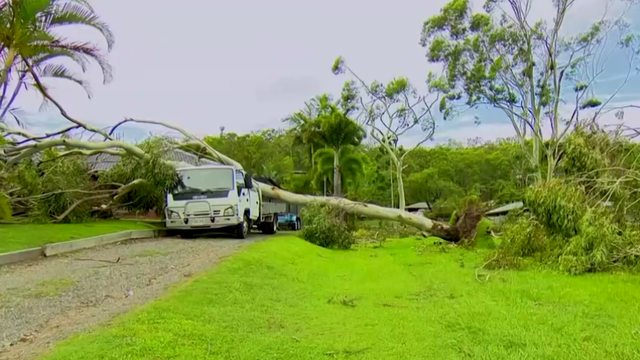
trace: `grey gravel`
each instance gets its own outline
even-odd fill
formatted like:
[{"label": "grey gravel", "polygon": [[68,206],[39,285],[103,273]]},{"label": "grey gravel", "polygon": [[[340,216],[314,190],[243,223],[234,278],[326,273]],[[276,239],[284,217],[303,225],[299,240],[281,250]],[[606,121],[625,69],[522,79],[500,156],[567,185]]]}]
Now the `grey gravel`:
[{"label": "grey gravel", "polygon": [[54,344],[78,332],[86,331],[109,320],[115,316],[160,296],[170,285],[181,282],[209,268],[253,241],[260,240],[261,236],[255,235],[246,240],[208,239],[185,240],[171,238],[149,239],[121,243],[9,266],[0,267],[0,359],[32,359],[47,351]]}]

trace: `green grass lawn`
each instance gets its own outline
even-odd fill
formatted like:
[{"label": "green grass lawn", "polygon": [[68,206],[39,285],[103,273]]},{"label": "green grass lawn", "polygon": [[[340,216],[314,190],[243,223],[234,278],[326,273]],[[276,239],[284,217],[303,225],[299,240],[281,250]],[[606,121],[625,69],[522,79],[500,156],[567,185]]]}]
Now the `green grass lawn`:
[{"label": "green grass lawn", "polygon": [[605,274],[576,277],[555,273],[525,272],[494,272],[486,284],[476,281],[475,267],[483,262],[483,252],[442,248],[427,240],[404,239],[389,242],[382,248],[343,252],[322,249],[295,238],[288,237],[258,243],[189,283],[174,289],[161,299],[119,318],[111,325],[61,343],[44,359],[232,359],[236,360],[297,359],[492,359],[607,360],[640,358],[640,276]]},{"label": "green grass lawn", "polygon": [[22,224],[10,225],[0,224],[0,253],[8,252],[37,247],[47,244],[107,234],[121,231],[143,229],[149,229],[153,227],[147,223],[130,221],[104,221],[102,222],[95,222],[72,224]]}]

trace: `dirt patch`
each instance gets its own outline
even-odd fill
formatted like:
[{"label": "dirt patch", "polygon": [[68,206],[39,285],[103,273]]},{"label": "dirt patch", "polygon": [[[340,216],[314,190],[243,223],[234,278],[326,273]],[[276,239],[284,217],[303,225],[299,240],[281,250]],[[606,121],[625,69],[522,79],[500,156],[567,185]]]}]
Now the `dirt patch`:
[{"label": "dirt patch", "polygon": [[141,240],[112,245],[0,268],[0,350],[0,359],[24,360],[35,358],[50,349],[55,343],[76,333],[86,331],[111,319],[115,316],[158,297],[171,285],[184,281],[188,278],[213,266],[221,260],[261,237],[256,236],[246,240],[206,239],[188,240],[168,238]]}]

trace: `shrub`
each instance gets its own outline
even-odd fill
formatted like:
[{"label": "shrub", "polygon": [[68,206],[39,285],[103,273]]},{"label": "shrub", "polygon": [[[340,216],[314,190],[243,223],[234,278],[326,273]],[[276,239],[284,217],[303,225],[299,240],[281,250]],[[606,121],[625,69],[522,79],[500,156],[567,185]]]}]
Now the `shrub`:
[{"label": "shrub", "polygon": [[581,221],[579,234],[565,241],[555,250],[554,255],[558,260],[561,269],[572,274],[578,274],[589,272],[603,271],[619,265],[635,265],[637,259],[621,256],[626,250],[635,246],[634,241],[638,237],[638,233],[628,228],[624,228],[612,221],[612,214],[605,209],[597,208],[589,209]]},{"label": "shrub", "polygon": [[12,208],[10,198],[2,192],[0,192],[0,220],[7,220],[11,218],[12,214]]},{"label": "shrub", "polygon": [[349,225],[343,212],[336,210],[325,205],[317,204],[312,204],[305,207],[301,212],[301,216],[302,220],[305,225],[302,230],[301,235],[303,239],[309,242],[326,248],[341,249],[349,249],[356,242],[351,232],[352,228]]},{"label": "shrub", "polygon": [[491,266],[495,268],[520,268],[522,258],[532,257],[561,270],[575,275],[590,272],[605,271],[619,266],[632,267],[637,266],[640,254],[633,250],[638,248],[638,231],[625,222],[617,222],[612,211],[600,203],[588,204],[584,188],[554,180],[530,189],[527,193],[525,202],[531,214],[520,214],[509,219],[505,225],[503,240],[495,256],[495,260]]},{"label": "shrub", "polygon": [[496,245],[495,244],[494,237],[491,233],[493,226],[492,222],[488,219],[484,218],[478,223],[475,238],[473,244],[478,248],[495,249]]},{"label": "shrub", "polygon": [[559,180],[553,180],[532,188],[525,194],[524,204],[540,223],[551,232],[565,236],[575,236],[579,231],[579,226],[587,210],[586,195],[583,188],[575,185],[567,184]]},{"label": "shrub", "polygon": [[519,269],[522,265],[522,258],[529,257],[546,252],[547,242],[546,233],[543,227],[534,219],[528,216],[521,216],[506,223],[504,227],[503,239],[495,255],[494,260],[488,265],[492,268],[497,269]]},{"label": "shrub", "polygon": [[[40,160],[26,159],[13,167],[5,169],[0,180],[0,186],[8,190],[12,189],[11,198],[20,200],[13,201],[11,210],[16,218],[25,218],[31,222],[46,222],[61,215],[71,206],[86,195],[74,190],[82,190],[89,191],[90,177],[87,171],[86,162],[83,157],[75,156],[68,156],[60,158],[55,150],[49,149],[42,152]],[[92,203],[84,203],[74,208],[65,221],[81,221],[87,219]]]}]

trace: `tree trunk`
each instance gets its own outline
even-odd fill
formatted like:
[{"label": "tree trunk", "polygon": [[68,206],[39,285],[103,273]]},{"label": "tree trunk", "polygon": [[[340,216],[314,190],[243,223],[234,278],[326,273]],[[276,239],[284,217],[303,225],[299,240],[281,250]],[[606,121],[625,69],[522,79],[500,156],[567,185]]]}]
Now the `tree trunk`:
[{"label": "tree trunk", "polygon": [[553,179],[555,174],[554,174],[557,162],[557,161],[556,157],[552,155],[552,152],[550,148],[547,152],[547,167],[548,165],[547,172],[547,178],[546,176],[547,181],[549,181]]},{"label": "tree trunk", "polygon": [[342,210],[348,213],[364,216],[374,219],[396,221],[411,226],[447,241],[456,243],[475,236],[475,229],[482,216],[482,212],[476,208],[470,208],[460,217],[455,226],[439,222],[401,210],[382,207],[375,205],[350,201],[346,199],[333,197],[320,197],[316,196],[295,194],[266,184],[258,183],[260,191],[264,196],[283,201],[290,204],[301,205],[307,205],[313,203],[318,203]]},{"label": "tree trunk", "polygon": [[393,208],[395,207],[394,196],[394,190],[393,171],[393,164],[391,158],[390,161],[390,171],[391,195],[391,208]]},{"label": "tree trunk", "polygon": [[334,169],[333,174],[334,190],[333,195],[336,197],[342,197],[341,180],[340,168],[339,155],[339,151],[335,150],[334,151]]},{"label": "tree trunk", "polygon": [[10,48],[5,59],[5,62],[4,67],[1,74],[0,75],[0,85],[2,85],[5,87],[9,86],[8,85],[8,81],[9,73],[14,64],[14,62],[16,58],[16,52],[14,49]]},{"label": "tree trunk", "polygon": [[311,155],[310,159],[311,157],[311,168],[313,169],[315,167],[314,154],[314,147],[312,143],[310,146]]},{"label": "tree trunk", "polygon": [[400,160],[398,163],[397,168],[397,172],[396,176],[397,176],[398,198],[398,208],[401,210],[405,210],[406,206],[405,200],[404,185],[402,176],[402,172],[403,162]]}]

